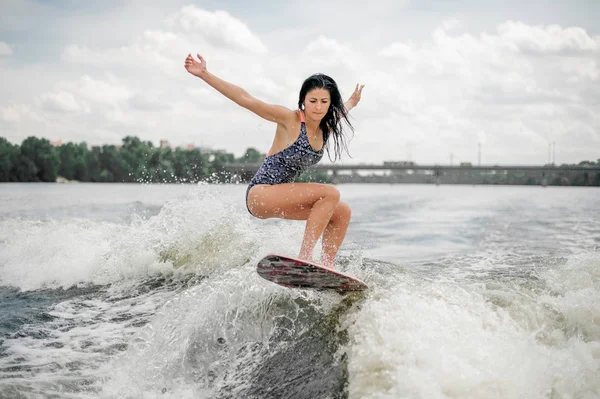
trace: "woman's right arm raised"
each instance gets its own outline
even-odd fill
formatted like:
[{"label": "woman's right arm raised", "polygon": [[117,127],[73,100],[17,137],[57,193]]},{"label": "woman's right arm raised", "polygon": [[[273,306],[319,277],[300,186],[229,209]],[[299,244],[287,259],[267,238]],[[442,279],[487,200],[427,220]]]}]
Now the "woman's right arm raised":
[{"label": "woman's right arm raised", "polygon": [[282,106],[268,104],[252,96],[245,90],[222,79],[208,72],[206,66],[206,62],[203,57],[198,54],[198,62],[189,54],[185,61],[185,67],[188,72],[195,76],[199,77],[222,94],[239,105],[253,112],[259,116],[269,121],[277,123],[286,124],[285,122],[290,120],[294,113],[290,110]]}]

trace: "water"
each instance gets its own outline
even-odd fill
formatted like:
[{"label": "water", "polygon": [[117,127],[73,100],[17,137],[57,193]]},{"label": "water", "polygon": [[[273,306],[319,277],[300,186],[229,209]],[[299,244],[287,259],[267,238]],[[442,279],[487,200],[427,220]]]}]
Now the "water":
[{"label": "water", "polygon": [[341,185],[340,191],[353,210],[353,219],[337,267],[366,281],[372,288],[363,296],[284,289],[260,279],[253,267],[266,252],[298,253],[304,224],[290,221],[252,219],[243,204],[245,186],[228,185],[0,184],[0,398],[553,398],[600,398],[600,193],[597,189],[483,186]]}]

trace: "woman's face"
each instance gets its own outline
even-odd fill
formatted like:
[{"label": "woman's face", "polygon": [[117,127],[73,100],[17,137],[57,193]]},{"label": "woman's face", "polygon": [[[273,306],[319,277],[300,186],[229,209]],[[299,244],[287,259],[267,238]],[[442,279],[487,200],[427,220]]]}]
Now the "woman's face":
[{"label": "woman's face", "polygon": [[327,113],[330,106],[330,94],[328,90],[319,88],[310,90],[306,95],[304,101],[304,112],[307,117],[316,120],[321,120]]}]

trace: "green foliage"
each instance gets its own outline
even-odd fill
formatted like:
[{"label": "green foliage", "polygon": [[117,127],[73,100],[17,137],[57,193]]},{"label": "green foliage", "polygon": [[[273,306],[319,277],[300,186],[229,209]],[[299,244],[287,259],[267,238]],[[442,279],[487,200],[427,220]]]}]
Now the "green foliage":
[{"label": "green foliage", "polygon": [[223,172],[223,165],[234,163],[242,163],[259,164],[265,156],[253,148],[249,148],[241,158],[237,159],[232,154],[221,151],[201,151],[200,149],[164,148],[155,147],[150,141],[141,141],[138,137],[128,136],[123,139],[121,146],[109,145],[87,147],[86,143],[66,143],[54,148],[48,140],[29,136],[20,146],[12,144],[0,136],[0,182],[34,182],[41,181],[50,182],[55,181],[58,175],[70,180],[85,182],[134,182],[163,183],[208,181],[216,183],[229,181],[229,175]]},{"label": "green foliage", "polygon": [[[60,159],[54,148],[47,139],[40,139],[32,136],[25,139],[21,145],[20,150],[23,162],[21,163],[27,170],[27,178],[31,181],[54,182],[58,174],[58,170],[60,166]],[[36,166],[34,171],[27,159]]]},{"label": "green foliage", "polygon": [[17,181],[15,172],[16,166],[20,156],[20,151],[18,147],[14,145],[9,142],[4,138],[0,137],[0,182],[4,182]]},{"label": "green foliage", "polygon": [[327,172],[321,171],[307,171],[300,175],[296,180],[296,182],[305,182],[326,183],[333,183],[333,178]]},{"label": "green foliage", "polygon": [[265,158],[265,154],[260,153],[259,151],[254,148],[248,148],[245,153],[240,159],[239,162],[241,163],[256,164],[261,163],[264,158]]},{"label": "green foliage", "polygon": [[[83,182],[136,182],[157,183],[196,182],[203,181],[214,183],[230,182],[231,175],[224,172],[224,165],[229,164],[259,165],[266,156],[254,148],[248,148],[240,158],[236,159],[233,154],[222,151],[203,151],[199,149],[165,148],[155,147],[150,141],[143,141],[133,136],[126,136],[120,146],[108,145],[88,147],[87,143],[67,143],[54,148],[48,140],[29,136],[20,146],[12,144],[0,136],[0,182],[54,182],[58,176]],[[484,184],[528,184],[539,185],[543,180],[552,185],[569,185],[600,186],[600,173],[593,171],[570,171],[562,169],[571,165],[561,165],[556,171],[543,176],[533,176],[520,172],[514,172],[484,177]],[[333,176],[323,171],[308,171],[297,178],[297,182],[310,182],[333,183]],[[596,161],[581,161],[578,166],[600,167],[600,158]],[[242,179],[249,179],[251,174],[242,174]]]},{"label": "green foliage", "polygon": [[208,173],[209,175],[207,181],[214,183],[219,183],[227,181],[229,176],[223,172],[223,166],[230,163],[234,163],[235,159],[233,155],[228,153],[219,152],[208,154]]},{"label": "green foliage", "polygon": [[87,155],[89,151],[85,143],[76,144],[72,143],[67,143],[56,148],[60,161],[59,175],[69,180],[85,181],[89,181],[87,161]]},{"label": "green foliage", "polygon": [[38,181],[37,177],[38,169],[34,162],[26,156],[19,153],[13,165],[14,180],[12,177],[10,181],[27,182],[34,182]]}]

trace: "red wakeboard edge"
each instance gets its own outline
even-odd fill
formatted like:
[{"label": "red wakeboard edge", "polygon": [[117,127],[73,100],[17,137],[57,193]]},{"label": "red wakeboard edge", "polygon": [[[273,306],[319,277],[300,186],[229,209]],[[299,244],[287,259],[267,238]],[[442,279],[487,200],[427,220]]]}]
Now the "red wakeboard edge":
[{"label": "red wakeboard edge", "polygon": [[296,288],[326,290],[349,291],[359,291],[366,290],[368,287],[365,283],[351,276],[317,264],[282,255],[273,254],[269,254],[259,261],[257,265],[257,272],[264,279],[289,288]]}]

